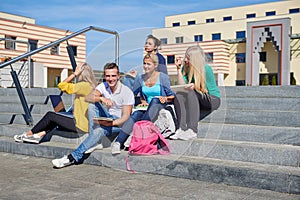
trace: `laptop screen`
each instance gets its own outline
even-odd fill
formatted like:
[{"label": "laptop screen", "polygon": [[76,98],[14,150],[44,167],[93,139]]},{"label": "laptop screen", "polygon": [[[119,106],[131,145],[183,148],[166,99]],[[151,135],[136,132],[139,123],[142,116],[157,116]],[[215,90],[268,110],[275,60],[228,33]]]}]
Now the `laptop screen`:
[{"label": "laptop screen", "polygon": [[60,95],[49,95],[50,100],[52,104],[53,108],[55,112],[66,112],[66,110],[61,97]]}]

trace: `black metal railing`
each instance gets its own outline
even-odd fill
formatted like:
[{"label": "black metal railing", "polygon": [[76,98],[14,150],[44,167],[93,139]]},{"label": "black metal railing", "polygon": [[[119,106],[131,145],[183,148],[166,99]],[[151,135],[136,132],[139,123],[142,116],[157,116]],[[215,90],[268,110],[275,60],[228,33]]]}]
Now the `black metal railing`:
[{"label": "black metal railing", "polygon": [[[11,66],[11,74],[14,84],[15,85],[25,114],[23,115],[27,125],[31,125],[33,124],[33,120],[31,115],[31,111],[28,106],[24,93],[19,81],[18,76],[14,70],[13,69],[11,65],[12,64],[23,59],[27,57],[29,58],[28,61],[30,65],[30,56],[40,52],[46,49],[61,43],[88,31],[93,30],[106,33],[115,35],[115,61],[119,66],[119,37],[118,32],[105,29],[92,26],[89,26],[72,34],[57,40],[41,47],[37,49],[30,51],[12,59],[7,61],[0,64],[0,69],[5,67],[9,65]],[[74,70],[74,61],[70,60],[73,68]],[[30,48],[30,44],[28,43],[28,44]]]}]

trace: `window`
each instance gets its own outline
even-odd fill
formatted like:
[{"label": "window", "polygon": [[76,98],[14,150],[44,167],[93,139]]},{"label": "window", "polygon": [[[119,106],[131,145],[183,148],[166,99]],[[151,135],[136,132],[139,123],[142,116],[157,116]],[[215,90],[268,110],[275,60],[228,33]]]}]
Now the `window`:
[{"label": "window", "polygon": [[236,53],[236,63],[245,63],[246,55],[246,53]]},{"label": "window", "polygon": [[223,17],[223,21],[231,21],[232,20],[232,16],[225,16],[227,17]]},{"label": "window", "polygon": [[59,55],[59,44],[55,45],[50,48],[50,54],[53,55]]},{"label": "window", "polygon": [[236,86],[245,86],[245,80],[236,80]]},{"label": "window", "polygon": [[175,55],[168,55],[167,58],[167,63],[170,64],[174,64],[175,62]]},{"label": "window", "polygon": [[15,43],[16,37],[12,36],[7,36],[6,34],[5,39],[8,39],[6,40],[5,41],[5,49],[15,50],[16,49],[16,45]]},{"label": "window", "polygon": [[259,52],[259,61],[264,62],[268,61],[267,60],[267,53],[265,52]]},{"label": "window", "polygon": [[211,63],[213,62],[213,53],[211,52],[207,53],[205,53],[206,61],[206,62]]},{"label": "window", "polygon": [[70,45],[71,48],[74,54],[74,56],[77,56],[77,46]]},{"label": "window", "polygon": [[196,24],[196,21],[194,20],[192,21],[188,21],[188,25],[192,25]]},{"label": "window", "polygon": [[210,19],[206,19],[206,23],[213,23],[214,22],[214,18],[208,18]]},{"label": "window", "polygon": [[212,34],[212,40],[220,40],[221,38],[221,33],[216,33]]},{"label": "window", "polygon": [[247,13],[246,18],[255,18],[256,16],[256,14],[254,13],[250,13],[252,14],[248,14]]},{"label": "window", "polygon": [[203,41],[203,35],[194,35],[194,40],[195,42],[199,42]]},{"label": "window", "polygon": [[175,38],[176,40],[177,45],[179,43],[183,43],[183,37],[177,37]]},{"label": "window", "polygon": [[162,38],[160,39],[161,43],[162,44],[167,44],[167,38]]},{"label": "window", "polygon": [[246,32],[244,31],[237,31],[236,34],[236,39],[245,38],[246,38]]},{"label": "window", "polygon": [[298,13],[300,12],[300,9],[298,8],[292,8],[294,9],[289,9],[289,14]]},{"label": "window", "polygon": [[270,11],[265,13],[267,17],[268,16],[272,16],[276,15],[276,11]]},{"label": "window", "polygon": [[32,51],[36,49],[37,49],[38,40],[36,40],[28,39],[28,40],[30,47],[30,51]]},{"label": "window", "polygon": [[174,27],[180,26],[180,22],[174,22],[173,24],[173,28]]}]

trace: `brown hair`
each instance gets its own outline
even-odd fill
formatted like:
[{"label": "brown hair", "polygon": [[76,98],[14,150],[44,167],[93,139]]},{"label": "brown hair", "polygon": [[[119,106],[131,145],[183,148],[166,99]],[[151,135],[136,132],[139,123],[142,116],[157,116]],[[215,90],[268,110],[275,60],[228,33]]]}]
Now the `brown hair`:
[{"label": "brown hair", "polygon": [[146,40],[151,39],[153,40],[155,45],[157,48],[156,47],[156,51],[157,49],[161,44],[161,41],[157,38],[150,34],[151,35],[148,35]]}]

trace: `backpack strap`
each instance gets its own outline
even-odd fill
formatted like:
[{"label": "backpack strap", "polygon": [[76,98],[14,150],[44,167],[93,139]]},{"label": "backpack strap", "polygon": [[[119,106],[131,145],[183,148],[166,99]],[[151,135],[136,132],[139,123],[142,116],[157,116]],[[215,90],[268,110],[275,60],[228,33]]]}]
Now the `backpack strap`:
[{"label": "backpack strap", "polygon": [[161,132],[157,133],[159,138],[158,137],[158,142],[161,148],[157,150],[159,151],[158,152],[162,155],[166,155],[170,154],[170,146],[169,142],[165,139],[161,133],[159,133]]},{"label": "backpack strap", "polygon": [[126,167],[129,172],[130,170],[133,175],[135,172],[135,171],[130,168],[129,160],[129,156],[130,155],[126,156]]}]

